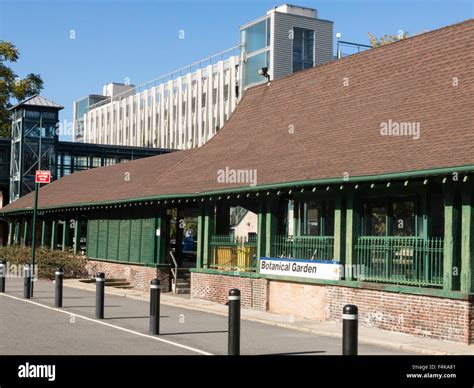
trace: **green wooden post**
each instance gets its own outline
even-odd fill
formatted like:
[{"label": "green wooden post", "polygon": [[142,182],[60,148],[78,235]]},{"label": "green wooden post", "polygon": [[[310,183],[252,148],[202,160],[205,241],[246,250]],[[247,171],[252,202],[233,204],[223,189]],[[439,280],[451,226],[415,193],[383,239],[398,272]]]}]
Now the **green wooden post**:
[{"label": "green wooden post", "polygon": [[14,243],[17,244],[19,244],[20,240],[20,223],[17,219],[15,222],[14,240]]},{"label": "green wooden post", "polygon": [[447,183],[443,186],[444,196],[444,217],[445,221],[444,230],[444,249],[443,272],[443,289],[447,291],[453,290],[454,282],[454,276],[456,252],[457,225],[458,223],[458,212],[455,205],[454,194],[454,187],[451,183]]},{"label": "green wooden post", "polygon": [[29,236],[28,229],[28,224],[29,224],[27,219],[25,219],[23,223],[23,242],[22,244],[25,248],[28,244],[28,240]]},{"label": "green wooden post", "polygon": [[62,247],[62,251],[67,251],[69,240],[69,221],[66,217],[64,220],[63,226],[62,241],[61,245]]},{"label": "green wooden post", "polygon": [[265,226],[265,257],[272,257],[274,252],[274,245],[275,237],[277,233],[278,219],[277,210],[278,212],[278,199],[271,197],[267,199],[266,203]]},{"label": "green wooden post", "polygon": [[[421,195],[421,208],[422,230],[423,244],[426,244],[427,239],[431,236],[431,225],[430,194],[428,190],[425,190]],[[417,271],[423,271],[423,276],[420,276],[420,280],[422,277],[427,284],[431,280],[430,277],[432,272],[430,266],[430,255],[427,249],[424,249],[424,254],[423,261],[424,259],[423,269],[419,268],[422,260],[418,260],[417,267],[418,265]],[[416,233],[418,236],[418,232],[416,229]]]},{"label": "green wooden post", "polygon": [[73,250],[74,254],[78,254],[80,249],[80,243],[81,221],[79,221],[79,216],[76,216],[76,218],[74,221],[74,229],[73,246]]},{"label": "green wooden post", "polygon": [[9,221],[8,224],[8,239],[7,243],[8,245],[12,245],[14,237],[13,234],[14,233],[13,222]]},{"label": "green wooden post", "polygon": [[166,209],[159,208],[157,212],[155,225],[156,224],[155,232],[156,240],[156,255],[155,262],[158,264],[165,264],[167,252],[166,253],[167,245],[167,234],[168,232],[166,226],[167,226],[166,217]]},{"label": "green wooden post", "polygon": [[58,223],[57,219],[53,219],[51,223],[51,242],[50,249],[53,250],[57,249],[58,236],[57,231],[58,233]]},{"label": "green wooden post", "polygon": [[212,253],[210,248],[210,244],[212,236],[215,232],[215,208],[214,204],[206,204],[205,207],[204,225],[203,248],[203,268],[209,268],[212,261],[212,256],[211,258]]},{"label": "green wooden post", "polygon": [[257,259],[265,256],[266,250],[265,252],[266,232],[266,220],[265,203],[263,199],[260,199],[258,205],[258,213],[257,236],[257,246],[256,253]]},{"label": "green wooden post", "polygon": [[200,205],[199,212],[197,222],[197,248],[196,267],[198,268],[202,268],[203,264],[203,248],[204,228],[204,224],[205,212],[204,205]]},{"label": "green wooden post", "polygon": [[[346,240],[345,249],[345,268],[346,280],[350,280],[353,278],[352,273],[353,264],[357,264],[357,258],[355,250],[355,246],[357,243],[360,232],[360,215],[359,213],[357,196],[354,190],[347,190],[346,201]],[[364,269],[360,269],[360,271],[364,271]]]},{"label": "green wooden post", "polygon": [[462,243],[461,246],[461,284],[460,288],[461,292],[470,293],[474,293],[474,233],[473,212],[472,189],[472,185],[464,183],[461,190],[462,209],[461,238]]},{"label": "green wooden post", "polygon": [[341,193],[335,198],[334,223],[334,249],[333,258],[335,261],[342,262],[344,261],[345,243],[344,245],[345,229],[345,211],[343,201],[343,197]]},{"label": "green wooden post", "polygon": [[46,244],[47,225],[47,223],[46,218],[45,220],[44,217],[42,221],[41,234],[41,247],[44,247]]}]

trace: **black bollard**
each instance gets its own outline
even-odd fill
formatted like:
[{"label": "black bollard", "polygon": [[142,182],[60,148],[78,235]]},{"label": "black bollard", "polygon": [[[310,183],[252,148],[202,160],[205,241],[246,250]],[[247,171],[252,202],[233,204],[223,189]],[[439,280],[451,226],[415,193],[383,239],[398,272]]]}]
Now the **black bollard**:
[{"label": "black bollard", "polygon": [[343,322],[343,355],[358,355],[358,310],[357,306],[353,305],[345,305],[343,309],[343,316],[342,314]]},{"label": "black bollard", "polygon": [[5,261],[0,261],[0,292],[3,293],[5,292],[6,271],[6,268]]},{"label": "black bollard", "polygon": [[96,319],[103,319],[104,317],[104,301],[105,279],[105,275],[103,272],[99,272],[98,274],[97,272],[96,283],[96,311],[95,315]]},{"label": "black bollard", "polygon": [[149,330],[151,334],[155,335],[159,335],[160,327],[160,281],[156,278],[151,281],[150,290],[150,315]]},{"label": "black bollard", "polygon": [[31,285],[31,274],[30,267],[27,263],[24,267],[24,299],[30,299]]},{"label": "black bollard", "polygon": [[63,277],[64,273],[62,268],[58,268],[55,272],[55,306],[58,307],[62,307],[63,291]]},{"label": "black bollard", "polygon": [[229,292],[229,305],[228,328],[228,355],[240,355],[240,312],[241,298],[239,289],[231,289]]}]

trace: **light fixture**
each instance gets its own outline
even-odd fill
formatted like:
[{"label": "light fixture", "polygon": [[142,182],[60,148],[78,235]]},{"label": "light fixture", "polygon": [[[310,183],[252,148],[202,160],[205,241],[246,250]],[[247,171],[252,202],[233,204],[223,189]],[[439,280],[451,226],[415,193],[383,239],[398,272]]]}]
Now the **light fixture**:
[{"label": "light fixture", "polygon": [[267,67],[263,67],[258,69],[258,74],[267,78],[268,82],[270,82],[270,77],[268,73],[268,69]]}]

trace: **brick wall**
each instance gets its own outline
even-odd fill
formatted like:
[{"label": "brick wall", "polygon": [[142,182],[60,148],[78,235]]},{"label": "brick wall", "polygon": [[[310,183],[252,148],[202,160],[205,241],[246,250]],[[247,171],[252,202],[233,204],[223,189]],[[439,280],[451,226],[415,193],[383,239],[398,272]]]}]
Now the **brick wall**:
[{"label": "brick wall", "polygon": [[154,268],[137,265],[113,263],[102,261],[88,260],[86,268],[90,277],[96,276],[97,272],[104,272],[107,279],[108,278],[120,278],[125,279],[136,289],[145,291],[149,290],[149,286],[152,279],[156,277],[160,280],[162,288],[162,292],[168,292],[170,287],[169,270],[169,266]]},{"label": "brick wall", "polygon": [[231,288],[238,288],[241,292],[241,300],[242,306],[262,310],[267,310],[268,288],[268,281],[265,279],[258,279],[226,275],[217,275],[191,272],[191,297],[204,299],[214,301],[223,304],[227,303],[228,299],[228,293]]},{"label": "brick wall", "polygon": [[340,320],[343,306],[349,303],[357,305],[359,309],[359,319],[362,324],[379,328],[421,336],[452,341],[469,343],[473,328],[470,322],[470,315],[473,304],[467,301],[420,295],[412,295],[363,289],[357,289],[342,287],[327,287],[327,298],[332,301],[329,305],[328,320]]},{"label": "brick wall", "polygon": [[309,284],[296,283],[273,281],[269,281],[269,293],[268,308],[270,312],[287,315],[294,317],[298,317],[322,321],[326,320],[326,291],[325,287],[316,286]]},{"label": "brick wall", "polygon": [[306,284],[278,280],[246,278],[228,275],[200,273],[193,272],[191,276],[191,296],[226,304],[229,288],[237,288],[241,289],[243,306],[290,316],[322,321],[340,321],[344,304],[356,304],[359,309],[359,325],[376,327],[382,329],[438,339],[467,343],[474,343],[474,302],[424,295],[406,294],[368,289],[328,285]]}]

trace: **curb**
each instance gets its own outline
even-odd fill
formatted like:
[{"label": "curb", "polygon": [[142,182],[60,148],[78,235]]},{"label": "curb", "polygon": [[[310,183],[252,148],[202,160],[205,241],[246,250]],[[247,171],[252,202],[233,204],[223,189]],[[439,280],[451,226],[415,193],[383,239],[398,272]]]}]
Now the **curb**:
[{"label": "curb", "polygon": [[[359,336],[359,342],[369,345],[374,345],[384,347],[390,349],[411,352],[428,355],[457,355],[460,353],[454,353],[423,348],[415,345],[403,344],[396,344],[363,336]],[[336,338],[342,338],[342,334],[335,333],[331,331],[321,330],[305,327],[296,327],[292,325],[249,316],[242,314],[241,319],[248,321],[260,323],[272,326],[280,327],[327,337]],[[227,316],[227,312],[222,312],[201,306],[198,307],[167,300],[162,297],[161,303],[168,306],[209,313],[221,316]],[[132,295],[119,291],[108,289],[106,286],[105,291],[106,294],[128,298],[143,301],[148,301],[148,298],[140,295]],[[65,284],[63,286],[92,292],[95,290],[91,287],[76,284]]]}]

